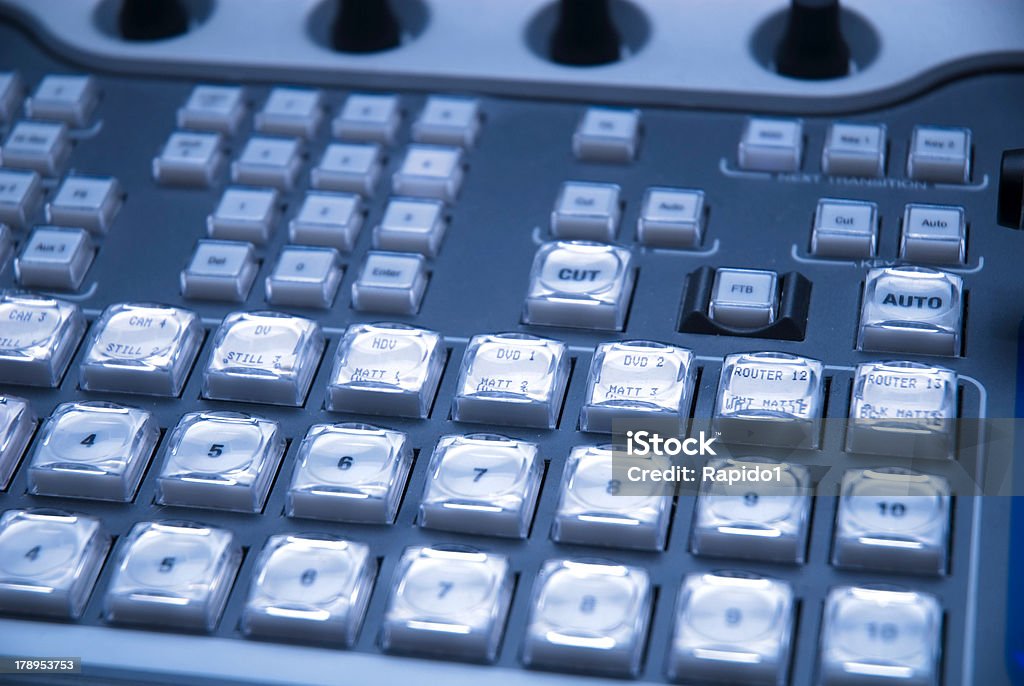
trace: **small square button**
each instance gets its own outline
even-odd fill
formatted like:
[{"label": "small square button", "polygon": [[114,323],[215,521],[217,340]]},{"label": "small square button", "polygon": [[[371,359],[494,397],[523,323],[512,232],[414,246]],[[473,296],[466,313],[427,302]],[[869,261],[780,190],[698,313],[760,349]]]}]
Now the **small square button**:
[{"label": "small square button", "polygon": [[289,240],[293,243],[336,248],[340,252],[350,252],[353,248],[363,223],[364,212],[361,197],[354,194],[342,193],[308,192],[297,214],[289,223]]},{"label": "small square button", "polygon": [[753,118],[747,121],[738,149],[738,160],[740,168],[747,170],[773,172],[794,172],[800,169],[803,153],[803,124],[801,120],[763,119]]},{"label": "small square button", "polygon": [[482,118],[480,100],[471,98],[444,96],[429,96],[422,111],[412,126],[412,139],[419,143],[443,145],[455,145],[469,148],[473,146],[480,131]]},{"label": "small square button", "polygon": [[123,201],[123,194],[118,180],[111,177],[98,177],[68,176],[61,185],[54,198],[46,207],[47,221],[56,225],[83,228],[94,234],[104,235],[108,232],[115,216]]},{"label": "small square button", "polygon": [[914,128],[907,161],[907,175],[912,179],[937,183],[964,184],[969,183],[971,172],[971,130],[964,128],[952,128],[925,126],[918,126]]},{"label": "small square button", "polygon": [[875,255],[878,230],[878,211],[876,203],[827,198],[819,200],[816,211],[811,242],[811,253],[816,256],[853,259],[871,257]]},{"label": "small square button", "polygon": [[265,284],[267,302],[277,305],[289,305],[301,307],[329,308],[332,304],[342,276],[338,253],[332,248],[286,246],[282,251],[271,275],[267,277]]},{"label": "small square button", "polygon": [[578,159],[586,161],[611,162],[630,162],[636,157],[639,140],[641,115],[639,110],[632,110],[592,107],[587,109],[577,128],[573,138],[573,150]]},{"label": "small square button", "polygon": [[24,399],[9,395],[0,395],[0,490],[6,489],[21,458],[36,428],[37,418],[29,402]]},{"label": "small square button", "polygon": [[462,182],[464,173],[462,148],[415,144],[409,146],[399,169],[392,177],[392,187],[395,194],[439,199],[449,203],[455,200]]},{"label": "small square button", "polygon": [[245,94],[243,88],[236,86],[196,85],[193,89],[184,105],[177,110],[177,126],[184,129],[214,131],[229,135],[234,134],[239,127],[246,112]]},{"label": "small square button", "polygon": [[915,353],[956,357],[960,352],[962,321],[963,279],[958,275],[915,266],[870,269],[865,280],[857,345],[860,350]]},{"label": "small square button", "polygon": [[25,91],[21,76],[17,71],[0,72],[0,123],[7,123],[13,120],[20,109]]},{"label": "small square button", "polygon": [[0,169],[0,221],[5,222],[15,228],[23,229],[30,225],[42,198],[43,191],[39,175],[33,171],[20,171]]},{"label": "small square button", "polygon": [[617,234],[621,211],[620,204],[620,190],[619,185],[577,182],[567,182],[562,186],[551,217],[551,232],[557,238],[612,242]]},{"label": "small square button", "polygon": [[417,254],[370,251],[367,256],[356,280],[352,286],[352,305],[357,310],[409,315],[418,312],[427,283],[427,277],[424,258]]},{"label": "small square button", "polygon": [[383,162],[383,155],[380,146],[376,144],[348,144],[334,143],[327,146],[319,163],[311,172],[311,186],[319,190],[345,191],[366,196],[371,195],[380,175]]},{"label": "small square button", "polygon": [[4,328],[0,335],[0,377],[7,383],[54,387],[58,385],[85,331],[85,320],[78,305],[45,296],[22,293],[0,294],[0,321],[4,321]]},{"label": "small square button", "polygon": [[822,155],[822,170],[828,175],[863,177],[880,177],[884,175],[886,156],[886,126],[881,124],[860,124],[837,122],[829,126]]},{"label": "small square button", "polygon": [[967,227],[963,207],[919,204],[908,204],[904,211],[900,249],[900,257],[918,263],[947,264],[962,264],[965,260]]},{"label": "small square button", "polygon": [[261,111],[257,112],[254,117],[254,128],[262,133],[313,138],[323,119],[323,93],[318,90],[279,87],[272,89]]},{"label": "small square button", "polygon": [[226,240],[248,241],[255,244],[262,244],[269,240],[278,218],[279,210],[279,200],[277,190],[269,188],[250,189],[233,187],[225,190],[214,212],[207,217],[207,232],[211,238]]},{"label": "small square button", "polygon": [[690,249],[699,247],[703,239],[705,208],[704,191],[657,187],[648,189],[645,194],[637,227],[637,239],[642,244],[651,247]]},{"label": "small square button", "polygon": [[71,153],[71,144],[65,124],[30,121],[21,121],[16,123],[8,135],[2,149],[2,162],[5,167],[30,170],[45,176],[56,176],[61,173]]},{"label": "small square button", "polygon": [[709,308],[709,315],[714,321],[726,326],[740,328],[757,328],[767,326],[776,319],[778,307],[778,281],[776,272],[744,269],[721,268],[716,271]]},{"label": "small square button", "polygon": [[15,262],[15,269],[19,283],[24,287],[75,290],[80,287],[95,257],[95,246],[88,233],[81,229],[43,226],[34,229]]},{"label": "small square button", "polygon": [[99,88],[95,78],[88,75],[46,75],[26,103],[26,112],[31,119],[56,120],[75,127],[83,127],[89,122],[99,101]]},{"label": "small square button", "polygon": [[380,224],[374,229],[373,244],[376,249],[404,252],[416,252],[428,257],[436,256],[445,233],[447,222],[444,215],[444,205],[439,201],[424,199],[412,199],[396,198],[389,201]]},{"label": "small square button", "polygon": [[401,113],[398,95],[353,94],[348,96],[339,114],[332,122],[332,130],[334,137],[349,140],[374,142],[388,144],[392,143],[401,121]]},{"label": "small square button", "polygon": [[152,167],[153,176],[159,183],[171,186],[208,187],[219,173],[224,159],[223,140],[219,133],[201,133],[178,131],[171,134],[158,156],[153,160]]},{"label": "small square button", "polygon": [[180,275],[181,292],[187,298],[240,302],[245,301],[256,275],[257,267],[253,246],[249,243],[243,242],[209,240],[199,240],[189,263]]},{"label": "small square button", "polygon": [[246,144],[240,156],[231,166],[233,182],[258,186],[269,186],[284,191],[290,190],[294,185],[302,165],[301,146],[298,139],[290,138],[253,137]]}]

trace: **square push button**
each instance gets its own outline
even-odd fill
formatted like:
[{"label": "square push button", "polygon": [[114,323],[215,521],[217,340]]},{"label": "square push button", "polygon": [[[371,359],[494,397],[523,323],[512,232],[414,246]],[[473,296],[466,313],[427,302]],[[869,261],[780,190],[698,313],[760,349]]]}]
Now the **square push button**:
[{"label": "square push button", "polygon": [[393,174],[392,181],[393,190],[396,194],[439,199],[449,203],[455,200],[464,176],[462,149],[455,147],[415,144],[409,146],[399,169]]},{"label": "square push button", "polygon": [[416,252],[428,257],[436,257],[447,226],[443,203],[436,200],[408,198],[394,198],[389,201],[380,224],[374,229],[373,236],[374,248],[402,252]]},{"label": "square push button", "polygon": [[269,240],[278,216],[278,193],[275,189],[265,188],[243,188],[233,187],[225,190],[214,212],[207,217],[207,229],[210,237],[216,239],[246,241],[256,244],[263,244]]},{"label": "square push button", "polygon": [[637,238],[644,246],[655,247],[689,249],[698,247],[702,240],[704,229],[705,200],[703,191],[668,188],[649,188],[645,194],[641,212],[637,227]]},{"label": "square push button", "polygon": [[42,185],[39,175],[32,171],[20,171],[0,169],[0,221],[5,222],[15,228],[25,228],[32,223],[33,217],[41,201],[43,192]]},{"label": "square push button", "polygon": [[84,228],[94,234],[106,234],[123,200],[123,195],[118,181],[114,178],[99,178],[79,176],[68,176],[61,185],[54,198],[46,207],[47,220],[55,225]]},{"label": "square push button", "polygon": [[563,184],[551,216],[551,232],[557,238],[608,242],[613,241],[618,230],[621,211],[620,202],[620,187],[615,184],[568,182]]},{"label": "square push button", "polygon": [[759,328],[771,324],[776,318],[778,306],[778,281],[776,272],[745,269],[721,268],[716,271],[708,313],[712,320],[725,326],[740,328]]},{"label": "square push button", "polygon": [[962,324],[962,297],[963,285],[961,276],[921,267],[902,266],[869,270],[865,283],[857,349],[874,351],[915,353],[931,355],[959,356]]},{"label": "square push button", "polygon": [[828,175],[865,177],[882,177],[885,169],[886,129],[885,125],[841,123],[837,122],[829,127],[822,156],[822,170]]},{"label": "square push button", "polygon": [[364,94],[351,94],[347,98],[340,112],[332,123],[332,132],[335,138],[357,141],[377,142],[383,144],[389,144],[393,141],[401,120],[401,111],[398,95]]},{"label": "square push button", "polygon": [[873,257],[876,252],[877,230],[878,224],[876,203],[835,199],[820,199],[817,205],[811,242],[811,253],[820,257],[844,258],[851,259]]},{"label": "square push button", "polygon": [[26,112],[30,118],[61,121],[69,126],[82,127],[88,123],[99,101],[99,88],[95,78],[89,75],[47,75],[39,84],[31,96],[26,102]]},{"label": "square push button", "polygon": [[573,149],[577,158],[583,161],[611,162],[628,163],[636,157],[640,132],[641,114],[639,110],[631,110],[595,107],[587,109],[577,128],[573,138]]},{"label": "square push button", "polygon": [[362,226],[363,218],[362,200],[359,195],[344,193],[323,193],[311,192],[306,194],[300,209],[294,218],[289,222],[289,239],[291,243],[335,248],[341,252],[350,252]]},{"label": "square push button", "polygon": [[389,252],[376,252],[372,251],[367,253],[366,259],[356,281],[352,286],[352,305],[357,310],[411,315],[417,313],[427,284],[425,260],[421,255]]},{"label": "square push button", "polygon": [[68,134],[67,128],[64,124],[32,121],[21,121],[14,126],[3,145],[2,152],[2,162],[5,167],[31,170],[45,176],[56,176],[61,172],[71,153],[71,144]]},{"label": "square push button", "polygon": [[246,107],[243,88],[236,86],[196,85],[186,102],[177,112],[177,125],[184,129],[213,131],[231,135],[237,130],[246,112]]},{"label": "square push button", "polygon": [[75,290],[81,285],[93,261],[96,249],[88,233],[81,229],[43,226],[33,231],[15,262],[15,269],[20,285],[31,288],[47,288]]},{"label": "square push button", "polygon": [[0,334],[0,377],[7,383],[52,387],[57,386],[87,326],[78,305],[47,297],[25,293],[8,293],[0,297],[0,321],[5,322]]},{"label": "square push button", "polygon": [[187,267],[180,274],[181,293],[187,298],[240,302],[245,301],[256,275],[257,267],[253,246],[249,243],[213,240],[200,240]]},{"label": "square push button", "polygon": [[926,126],[919,126],[914,128],[907,163],[907,174],[912,179],[937,183],[964,184],[969,182],[971,170],[971,130],[963,128],[946,128]]},{"label": "square push button", "polygon": [[966,223],[963,207],[914,204],[905,207],[900,252],[900,256],[907,260],[920,263],[947,264],[961,264],[965,261],[966,247]]},{"label": "square push button", "polygon": [[264,133],[310,138],[314,136],[323,118],[323,93],[318,90],[280,87],[272,89],[261,111],[254,116],[254,129]]},{"label": "square push button", "polygon": [[176,186],[206,187],[211,185],[218,174],[224,159],[223,140],[219,133],[199,133],[180,131],[171,134],[159,155],[153,160],[152,167],[153,176],[161,184]]},{"label": "square push button", "polygon": [[472,147],[479,133],[482,118],[480,101],[476,99],[445,96],[429,96],[419,116],[412,126],[412,139],[419,143],[446,145],[457,145],[466,148]]},{"label": "square push button", "polygon": [[803,124],[801,120],[760,119],[754,117],[748,121],[738,148],[738,156],[739,166],[744,170],[775,172],[794,172],[799,170],[801,164],[803,149]]},{"label": "square push button", "polygon": [[318,165],[311,172],[311,185],[314,189],[358,193],[365,196],[370,195],[379,178],[383,162],[383,154],[379,145],[371,143],[363,144],[334,143],[327,146]]},{"label": "square push button", "polygon": [[296,246],[286,246],[282,251],[272,273],[265,281],[265,290],[267,301],[276,305],[290,305],[300,307],[329,308],[333,301],[341,280],[342,273],[337,252],[332,248]]}]

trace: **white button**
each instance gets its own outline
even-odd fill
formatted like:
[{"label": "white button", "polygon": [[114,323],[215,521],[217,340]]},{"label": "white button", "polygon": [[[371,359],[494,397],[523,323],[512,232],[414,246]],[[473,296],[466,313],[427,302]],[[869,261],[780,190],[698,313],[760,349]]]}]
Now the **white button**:
[{"label": "white button", "polygon": [[622,330],[635,279],[632,253],[627,249],[606,244],[581,241],[556,241],[543,244],[537,251],[531,268],[529,289],[524,308],[524,320],[529,324],[608,330]]},{"label": "white button", "polygon": [[270,186],[283,191],[289,190],[294,186],[302,164],[300,140],[293,138],[278,138],[254,137],[247,142],[238,159],[231,164],[232,180],[237,183],[259,186]]},{"label": "white button", "polygon": [[822,155],[822,169],[825,174],[862,177],[882,177],[885,171],[886,143],[886,127],[881,124],[857,124],[836,122],[829,127]]},{"label": "white button", "polygon": [[272,89],[261,111],[254,115],[254,129],[264,133],[313,138],[323,118],[323,96],[320,90],[289,88],[279,88]]},{"label": "white button", "polygon": [[656,187],[648,189],[645,194],[637,227],[637,240],[645,246],[655,247],[689,249],[699,247],[703,238],[705,214],[705,197],[703,191]]},{"label": "white button", "polygon": [[36,416],[28,400],[8,395],[0,395],[0,490],[6,489],[36,427]]},{"label": "white button", "polygon": [[671,493],[664,493],[656,486],[637,495],[633,488],[627,488],[622,477],[633,467],[654,467],[652,460],[628,456],[624,453],[614,456],[612,446],[580,446],[572,449],[566,461],[551,536],[557,542],[645,550],[660,550],[664,548],[672,502]]},{"label": "white button", "polygon": [[913,179],[938,183],[964,184],[970,180],[971,170],[971,130],[963,128],[949,128],[925,126],[916,126],[913,132],[907,163],[907,175]]},{"label": "white button", "polygon": [[179,131],[171,134],[160,153],[153,161],[152,170],[154,178],[161,184],[176,186],[206,187],[211,185],[218,174],[224,159],[222,137],[217,133],[196,133]]},{"label": "white button", "polygon": [[623,676],[635,676],[640,668],[646,641],[652,596],[648,573],[642,568],[596,562],[559,559],[545,562],[535,583],[523,652],[524,663],[530,666],[584,671]]},{"label": "white button", "polygon": [[340,412],[354,412],[416,418],[426,418],[433,402],[446,358],[442,337],[434,332],[398,323],[351,324],[339,344],[327,391],[327,405],[330,410]]},{"label": "white button", "polygon": [[213,338],[213,349],[203,379],[203,397],[224,400],[234,400],[281,405],[300,406],[304,401],[324,348],[325,342],[319,324],[311,320],[273,312],[235,312],[226,317]]},{"label": "white button", "polygon": [[354,642],[369,600],[377,568],[376,559],[371,556],[368,546],[327,535],[280,534],[269,538],[256,562],[254,575],[241,621],[241,630],[248,636],[279,638],[326,643],[348,647]]},{"label": "white button", "polygon": [[424,258],[420,255],[402,253],[369,251],[356,280],[352,286],[352,305],[356,310],[410,315],[418,312],[428,280]]},{"label": "white button", "polygon": [[177,124],[180,128],[196,130],[208,130],[230,135],[237,131],[246,112],[245,96],[243,88],[234,86],[197,85],[193,89],[184,105],[177,110]]},{"label": "white button", "polygon": [[461,148],[416,144],[409,146],[399,169],[392,177],[392,185],[394,194],[433,198],[453,203],[457,195],[463,179],[463,154]]},{"label": "white button", "polygon": [[33,218],[42,198],[42,187],[39,175],[33,171],[19,171],[0,169],[0,221],[5,222],[16,228],[25,228],[32,223]]},{"label": "white button", "polygon": [[389,200],[380,224],[373,231],[373,247],[377,249],[404,252],[416,252],[428,257],[436,257],[447,227],[443,202],[424,199],[399,199]]},{"label": "white button", "polygon": [[383,162],[383,156],[380,146],[376,144],[346,144],[334,143],[327,146],[318,165],[311,171],[311,184],[314,189],[351,192],[367,196],[371,195],[380,175]]},{"label": "white button", "polygon": [[94,76],[49,75],[44,77],[26,103],[26,113],[30,118],[62,121],[69,126],[82,127],[88,123],[99,101],[99,89]]},{"label": "white button", "polygon": [[949,482],[944,477],[928,475],[906,469],[892,467],[886,468],[849,470],[844,474],[840,490],[840,499],[836,522],[832,562],[839,567],[939,575],[945,573],[950,525],[951,494]]},{"label": "white button", "polygon": [[94,258],[96,250],[92,240],[83,229],[42,226],[34,229],[15,262],[15,270],[20,285],[30,288],[48,288],[72,290],[79,288]]},{"label": "white button", "polygon": [[24,95],[24,87],[19,73],[15,71],[0,72],[0,123],[10,122],[17,114],[21,106],[22,99]]},{"label": "white button", "polygon": [[105,617],[109,622],[139,624],[210,632],[218,622],[240,562],[241,552],[231,533],[227,530],[183,522],[141,522],[136,524],[125,538],[104,603]]},{"label": "white button", "polygon": [[322,520],[384,524],[393,522],[411,465],[412,452],[405,434],[365,424],[344,423],[340,424],[318,424],[311,426],[300,446],[287,496],[287,512],[289,516]]},{"label": "white button", "polygon": [[713,427],[720,435],[723,442],[731,443],[815,449],[819,444],[824,391],[823,364],[819,361],[786,353],[764,352],[729,355],[725,358],[721,374]]},{"label": "white button", "polygon": [[106,234],[114,218],[122,203],[123,195],[117,179],[110,177],[98,177],[68,176],[61,185],[52,201],[47,204],[46,209],[47,222],[62,226],[81,227],[95,234]]},{"label": "white button", "polygon": [[543,469],[536,444],[493,434],[471,434],[464,436],[449,435],[441,437],[432,454],[419,510],[419,525],[428,528],[525,539],[531,523]]},{"label": "white button", "polygon": [[900,256],[905,259],[920,263],[949,264],[961,264],[965,261],[966,245],[966,223],[964,209],[960,207],[916,204],[908,204],[904,211],[900,250]]},{"label": "white button", "polygon": [[820,645],[820,678],[822,686],[934,686],[938,683],[942,638],[942,610],[936,598],[926,593],[851,587],[834,588],[826,598]]},{"label": "white button", "polygon": [[803,151],[803,122],[798,120],[760,119],[748,119],[738,149],[738,159],[741,169],[774,172],[795,172],[800,169]]},{"label": "white button", "polygon": [[229,188],[224,191],[217,207],[212,214],[207,217],[207,230],[210,237],[214,239],[248,241],[258,245],[267,242],[277,221],[279,209],[278,194],[275,189],[265,188],[257,189]]},{"label": "white button", "polygon": [[627,341],[601,344],[597,347],[589,373],[585,404],[581,411],[580,426],[585,431],[608,433],[623,433],[628,422],[653,418],[666,418],[678,422],[680,426],[689,413],[696,368],[692,351],[651,341]]},{"label": "white button", "polygon": [[348,96],[339,114],[332,122],[332,132],[335,138],[389,144],[393,141],[401,120],[401,114],[398,95],[388,95],[352,94]]},{"label": "white button", "polygon": [[71,145],[66,125],[62,124],[31,121],[22,121],[15,124],[2,147],[2,163],[6,167],[31,170],[45,176],[55,176],[60,174],[71,153]]},{"label": "white button", "polygon": [[383,621],[382,646],[388,651],[434,654],[478,661],[492,661],[496,656],[509,605],[512,583],[508,560],[504,556],[457,550],[413,547],[407,549],[398,564],[388,607]]},{"label": "white button", "polygon": [[58,385],[85,330],[85,321],[77,305],[48,297],[29,294],[8,293],[0,297],[0,321],[6,322],[0,333],[0,375],[6,383],[53,387]]},{"label": "white button", "polygon": [[835,199],[821,199],[818,203],[814,221],[811,245],[812,254],[822,257],[849,258],[867,258],[875,255],[878,229],[878,212],[876,203]]},{"label": "white button", "polygon": [[181,292],[187,298],[241,302],[245,300],[256,276],[257,266],[253,247],[250,243],[212,240],[199,240],[189,263],[180,275]]},{"label": "white button", "polygon": [[337,251],[332,248],[286,246],[282,251],[271,274],[265,281],[266,298],[269,303],[277,305],[289,305],[301,307],[329,308],[333,301],[342,277],[342,272]]},{"label": "white button", "polygon": [[931,355],[958,356],[960,351],[962,296],[963,287],[962,278],[957,275],[920,267],[903,266],[873,269],[868,272],[865,283],[857,347],[862,350],[917,353]]},{"label": "white button", "polygon": [[609,242],[614,240],[618,229],[620,214],[620,189],[618,185],[580,182],[566,182],[562,186],[551,216],[551,232],[556,238],[575,239]]},{"label": "white button", "polygon": [[158,428],[150,413],[139,409],[102,402],[86,401],[60,404],[43,426],[29,468],[29,491],[35,494],[85,498],[126,502],[132,499],[155,447],[159,434]]},{"label": "white button", "polygon": [[715,322],[729,327],[744,328],[758,328],[768,326],[776,319],[778,308],[778,280],[776,272],[747,269],[720,268],[716,270],[708,314]]},{"label": "white button", "polygon": [[11,229],[5,224],[0,223],[0,273],[2,273],[8,260],[14,252],[14,241]]},{"label": "white button", "polygon": [[284,441],[277,422],[245,414],[230,412],[193,412],[183,416],[171,434],[161,470],[157,479],[159,504],[211,508],[243,512],[260,512],[284,452]]},{"label": "white button", "polygon": [[422,111],[412,126],[412,139],[419,143],[446,145],[456,145],[468,148],[473,146],[479,133],[482,117],[479,99],[443,96],[429,96]]},{"label": "white button", "polygon": [[[804,563],[811,505],[811,483],[808,469],[798,464],[777,463],[763,458],[749,457],[741,459],[712,459],[705,466],[713,471],[716,479],[702,479],[692,530],[692,547],[695,555],[776,561],[790,563]],[[744,482],[739,477],[755,470],[769,475],[768,479],[760,482]],[[733,477],[735,482],[729,483],[727,477]]]},{"label": "white button", "polygon": [[759,577],[718,573],[689,574],[684,579],[676,609],[676,620],[669,660],[669,677],[675,680],[708,680],[720,683],[772,686],[785,683],[789,665],[793,627],[794,601],[792,589],[787,583]]},{"label": "white button", "polygon": [[456,421],[548,428],[555,428],[567,383],[569,362],[566,345],[558,341],[535,337],[527,334],[509,333],[503,334],[474,336],[469,342],[462,362],[452,414]]},{"label": "white button", "polygon": [[77,620],[82,614],[110,545],[110,537],[103,532],[99,520],[89,516],[50,510],[9,510],[0,517],[0,611],[45,615]]},{"label": "white button", "polygon": [[586,110],[573,136],[573,148],[576,158],[585,161],[612,162],[630,162],[636,157],[640,132],[640,122],[641,114],[639,110],[616,109],[599,107],[591,107]]},{"label": "white button", "polygon": [[362,201],[359,195],[340,193],[323,193],[311,192],[306,194],[303,203],[295,217],[289,223],[289,241],[298,244],[331,247],[346,253],[351,251],[363,223],[363,214]]},{"label": "white button", "polygon": [[84,390],[136,393],[150,395],[179,396],[205,334],[198,316],[191,311],[161,305],[125,303],[108,306],[93,327],[92,338],[85,357],[80,366],[80,385]]}]

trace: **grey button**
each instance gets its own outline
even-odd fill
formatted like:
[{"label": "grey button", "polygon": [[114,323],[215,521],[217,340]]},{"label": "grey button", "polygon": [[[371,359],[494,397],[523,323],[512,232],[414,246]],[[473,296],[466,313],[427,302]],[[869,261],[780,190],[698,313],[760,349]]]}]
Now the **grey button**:
[{"label": "grey button", "polygon": [[815,256],[842,258],[865,258],[874,256],[876,252],[878,221],[878,213],[876,203],[835,199],[820,199],[817,206],[811,242],[811,251]]},{"label": "grey button", "polygon": [[356,310],[404,314],[414,314],[418,311],[427,283],[427,278],[424,259],[421,255],[389,252],[378,252],[370,251],[367,256],[359,275],[352,287],[352,304]]},{"label": "grey button", "polygon": [[962,301],[963,285],[961,276],[921,267],[903,266],[870,270],[865,281],[857,349],[865,350],[914,353],[949,356],[959,355],[962,324]]},{"label": "grey button", "polygon": [[964,128],[949,128],[925,126],[916,126],[913,132],[907,163],[907,175],[913,179],[938,183],[964,184],[970,180],[971,144],[971,130]]},{"label": "grey button", "polygon": [[645,194],[637,227],[637,239],[644,245],[652,247],[677,248],[685,249],[698,247],[702,240],[704,230],[705,198],[704,191],[657,187],[648,189]]},{"label": "grey button", "polygon": [[277,305],[289,305],[303,307],[326,308],[331,306],[342,277],[338,253],[334,248],[286,246],[282,251],[271,275],[266,278],[265,286],[267,302]]},{"label": "grey button", "polygon": [[311,192],[306,194],[301,207],[296,215],[289,223],[289,240],[294,243],[319,246],[332,247],[342,252],[351,252],[363,222],[363,211],[361,197],[355,194]]},{"label": "grey button", "polygon": [[214,131],[229,135],[233,134],[239,127],[246,111],[243,88],[235,86],[197,85],[192,91],[187,101],[177,112],[177,126],[185,129]]},{"label": "grey button", "polygon": [[920,263],[951,264],[961,264],[965,261],[966,247],[966,226],[965,213],[963,207],[914,204],[908,204],[904,211],[900,251],[900,256],[905,259]]},{"label": "grey button", "polygon": [[381,148],[376,144],[345,144],[335,143],[327,146],[319,163],[311,172],[311,184],[315,189],[353,192],[366,196],[371,195],[380,175],[383,159]]},{"label": "grey button", "polygon": [[62,123],[51,123],[31,121],[20,121],[13,127],[2,148],[2,164],[7,167],[31,170],[45,176],[55,176],[60,174],[70,155],[71,147],[66,125]]},{"label": "grey button", "polygon": [[25,228],[30,224],[42,198],[42,187],[39,175],[33,171],[19,171],[0,169],[0,220],[7,223],[16,228]]},{"label": "grey button", "polygon": [[218,239],[246,241],[259,244],[267,242],[277,221],[279,212],[278,192],[274,189],[265,188],[253,189],[235,187],[226,189],[213,213],[207,217],[207,228],[209,237]]},{"label": "grey button", "polygon": [[12,255],[14,248],[14,242],[11,230],[6,224],[0,224],[0,273],[2,273],[10,256]]},{"label": "grey button", "polygon": [[482,119],[479,100],[470,98],[442,96],[429,96],[422,111],[412,126],[412,140],[422,143],[445,145],[456,145],[468,148],[474,145],[480,129]]},{"label": "grey button", "polygon": [[580,182],[566,182],[562,186],[551,216],[551,232],[557,238],[610,242],[614,240],[618,229],[620,214],[620,189],[618,185]]},{"label": "grey button", "polygon": [[14,71],[0,73],[0,124],[12,121],[19,111],[24,93],[24,87],[19,73]]},{"label": "grey button", "polygon": [[308,139],[314,136],[323,118],[323,93],[318,90],[279,87],[272,89],[261,111],[254,116],[254,126],[256,130],[264,133],[304,137]]},{"label": "grey button", "polygon": [[862,177],[880,177],[884,175],[886,150],[886,127],[881,124],[857,124],[836,122],[829,127],[822,155],[822,169],[826,174]]},{"label": "grey button", "polygon": [[241,302],[245,300],[255,278],[257,269],[253,247],[250,243],[212,240],[200,240],[187,267],[181,272],[180,281],[182,294],[188,298]]},{"label": "grey button", "polygon": [[393,190],[397,194],[441,199],[446,202],[454,202],[464,177],[462,148],[415,144],[409,146],[399,169],[392,177]]},{"label": "grey button", "polygon": [[94,77],[86,75],[48,75],[42,80],[26,103],[26,112],[30,118],[61,121],[70,126],[81,127],[88,123],[99,101],[99,88]]},{"label": "grey button", "polygon": [[78,176],[68,176],[61,185],[55,197],[46,207],[47,221],[58,225],[84,228],[94,234],[105,234],[109,229],[117,212],[121,207],[123,195],[117,179],[110,177],[101,178]]},{"label": "grey button", "polygon": [[595,107],[586,110],[573,136],[573,150],[578,159],[586,161],[613,162],[631,162],[636,156],[640,131],[640,111]]},{"label": "grey button", "polygon": [[81,229],[54,227],[37,227],[32,233],[15,262],[15,268],[19,284],[31,288],[50,288],[74,290],[80,286],[95,256],[95,247],[87,232]]},{"label": "grey button", "polygon": [[58,385],[85,330],[85,320],[77,305],[48,297],[30,294],[8,293],[0,297],[0,320],[5,323],[0,335],[0,377],[8,383],[53,387]]},{"label": "grey button", "polygon": [[223,160],[222,141],[220,134],[184,132],[179,131],[171,134],[159,155],[153,161],[153,176],[159,182],[166,185],[203,187],[211,185],[219,172]]},{"label": "grey button", "polygon": [[231,167],[233,181],[238,183],[267,186],[271,186],[280,190],[290,190],[294,185],[302,165],[300,141],[298,139],[254,137],[247,142],[241,154]]},{"label": "grey button", "polygon": [[389,144],[393,141],[401,120],[401,114],[398,95],[353,94],[348,96],[340,112],[332,123],[332,132],[335,138]]},{"label": "grey button", "polygon": [[777,276],[776,272],[746,269],[721,268],[716,271],[709,308],[709,315],[713,320],[726,326],[741,328],[755,328],[767,326],[777,317],[778,293]]},{"label": "grey button", "polygon": [[776,172],[794,172],[800,169],[803,151],[803,124],[801,120],[761,119],[756,118],[748,120],[738,147],[738,160],[740,168],[748,170]]},{"label": "grey button", "polygon": [[24,399],[8,395],[0,395],[0,490],[6,489],[21,458],[36,428],[36,416],[29,402]]},{"label": "grey button", "polygon": [[444,205],[439,201],[423,199],[391,199],[388,204],[380,224],[373,231],[373,246],[378,249],[405,252],[416,252],[428,257],[436,257],[447,226],[444,214]]}]

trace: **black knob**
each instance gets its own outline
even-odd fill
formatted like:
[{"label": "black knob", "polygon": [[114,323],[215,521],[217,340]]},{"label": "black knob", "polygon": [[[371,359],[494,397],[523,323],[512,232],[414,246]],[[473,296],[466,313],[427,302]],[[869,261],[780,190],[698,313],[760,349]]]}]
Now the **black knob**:
[{"label": "black knob", "polygon": [[842,33],[840,22],[841,10],[838,0],[792,0],[784,31],[775,55],[775,65],[778,72],[788,76],[804,79],[826,79],[844,76],[849,72],[850,49]]},{"label": "black knob", "polygon": [[580,66],[605,64],[618,60],[620,55],[621,38],[612,18],[608,0],[560,0],[557,21],[550,40],[550,56],[557,63]]},{"label": "black knob", "polygon": [[123,0],[118,19],[120,32],[123,38],[130,40],[146,41],[164,39],[183,34],[188,30],[189,20],[189,12],[182,0]]},{"label": "black knob", "polygon": [[1024,229],[1024,149],[1005,150],[1002,157],[998,193],[998,201],[997,220],[1000,225],[1015,229]]},{"label": "black knob", "polygon": [[401,27],[387,0],[340,0],[332,34],[332,43],[335,49],[342,52],[361,53],[375,52],[390,49],[399,45],[401,40]]}]

